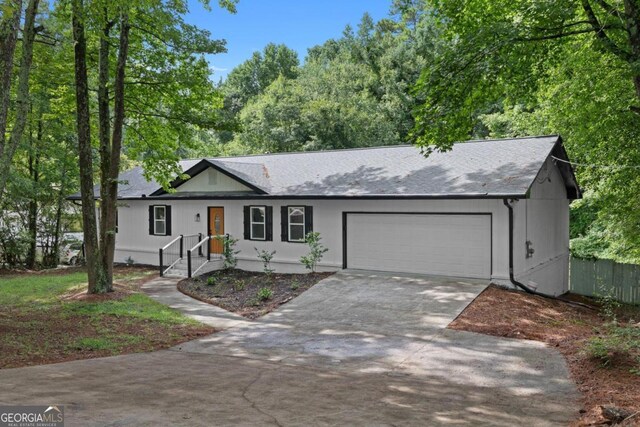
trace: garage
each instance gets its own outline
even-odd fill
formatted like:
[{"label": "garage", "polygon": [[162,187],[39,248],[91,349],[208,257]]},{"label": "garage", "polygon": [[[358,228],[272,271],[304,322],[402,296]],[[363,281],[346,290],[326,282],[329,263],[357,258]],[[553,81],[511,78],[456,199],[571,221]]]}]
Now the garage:
[{"label": "garage", "polygon": [[470,278],[489,279],[491,275],[491,214],[480,214],[404,213],[344,213],[345,227],[344,233],[345,245],[344,268],[369,270],[426,274]]}]

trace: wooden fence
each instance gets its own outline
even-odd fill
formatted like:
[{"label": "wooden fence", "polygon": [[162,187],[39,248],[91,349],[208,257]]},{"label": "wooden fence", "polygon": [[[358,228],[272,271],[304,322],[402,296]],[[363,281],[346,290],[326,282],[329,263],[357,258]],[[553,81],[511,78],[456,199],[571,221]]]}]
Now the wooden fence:
[{"label": "wooden fence", "polygon": [[596,296],[605,294],[609,288],[618,300],[627,303],[640,304],[640,265],[616,263],[610,260],[588,260],[576,258],[571,258],[570,265],[570,282],[569,287],[571,292],[578,294],[589,296]]}]

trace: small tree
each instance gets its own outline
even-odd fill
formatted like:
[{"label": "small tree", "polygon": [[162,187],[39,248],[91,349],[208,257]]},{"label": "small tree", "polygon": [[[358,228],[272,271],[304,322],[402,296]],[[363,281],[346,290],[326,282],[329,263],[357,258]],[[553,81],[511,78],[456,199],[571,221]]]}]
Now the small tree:
[{"label": "small tree", "polygon": [[322,259],[324,253],[328,252],[328,248],[324,247],[320,242],[321,238],[319,232],[311,232],[306,235],[305,240],[309,247],[310,251],[307,255],[301,257],[300,260],[305,266],[308,269],[313,273],[315,273],[318,262]]},{"label": "small tree", "polygon": [[234,248],[238,241],[239,240],[234,238],[228,234],[224,236],[217,236],[213,238],[221,241],[223,246],[223,254],[222,252],[224,258],[223,263],[223,268],[226,269],[236,268],[238,261],[236,255],[241,251]]},{"label": "small tree", "polygon": [[275,250],[270,252],[265,250],[259,250],[254,247],[258,255],[258,258],[262,261],[263,265],[263,270],[269,279],[274,271],[270,266],[270,262],[273,258],[276,253]]}]

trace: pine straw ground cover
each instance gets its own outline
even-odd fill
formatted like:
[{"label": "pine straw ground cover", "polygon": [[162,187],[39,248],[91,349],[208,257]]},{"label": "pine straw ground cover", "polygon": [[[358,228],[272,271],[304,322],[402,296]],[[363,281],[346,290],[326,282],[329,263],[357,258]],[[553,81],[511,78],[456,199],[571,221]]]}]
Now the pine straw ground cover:
[{"label": "pine straw ground cover", "polygon": [[51,271],[10,273],[0,275],[0,368],[7,368],[59,362],[168,348],[182,342],[212,333],[214,329],[194,321],[142,294],[139,288],[143,283],[156,276],[157,272],[146,268],[132,267],[116,267],[115,272],[115,291],[104,295],[86,295],[86,272],[77,268]]},{"label": "pine straw ground cover", "polygon": [[542,341],[559,350],[565,357],[573,379],[582,395],[580,416],[571,424],[575,426],[613,424],[613,418],[625,425],[640,425],[640,323],[640,306],[626,305],[615,308],[618,327],[612,326],[611,321],[602,314],[607,310],[593,299],[572,295],[568,298],[590,305],[593,309],[569,305],[563,302],[504,289],[491,285],[450,324],[449,328],[505,337]]},{"label": "pine straw ground cover", "polygon": [[270,312],[294,298],[333,273],[284,274],[256,272],[251,272],[238,269],[228,269],[212,272],[195,278],[182,280],[178,285],[178,289],[185,294],[197,299],[217,306],[248,318],[254,319]]}]

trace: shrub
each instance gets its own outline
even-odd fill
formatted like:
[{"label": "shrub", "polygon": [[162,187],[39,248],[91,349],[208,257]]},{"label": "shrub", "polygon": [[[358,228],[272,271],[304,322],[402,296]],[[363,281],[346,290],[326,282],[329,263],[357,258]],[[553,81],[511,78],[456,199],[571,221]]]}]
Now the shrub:
[{"label": "shrub", "polygon": [[293,279],[290,285],[290,289],[293,290],[297,290],[300,286],[299,282]]},{"label": "shrub", "polygon": [[328,252],[328,248],[324,247],[320,242],[321,238],[319,232],[310,232],[305,236],[305,241],[309,247],[310,251],[307,255],[301,257],[300,260],[302,264],[304,264],[307,269],[311,270],[311,272],[315,272],[318,263],[322,258],[324,253]]},{"label": "shrub", "polygon": [[614,326],[610,326],[603,331],[602,335],[590,338],[585,345],[584,350],[587,355],[602,362],[603,366],[613,366],[617,364],[632,364],[631,372],[638,374],[640,373],[640,328],[630,326],[626,327]]},{"label": "shrub", "polygon": [[215,276],[211,276],[207,278],[207,285],[211,286],[215,286],[217,281]]},{"label": "shrub", "polygon": [[601,309],[600,310],[602,315],[605,319],[613,324],[617,324],[617,312],[621,306],[621,304],[617,299],[614,292],[613,288],[604,285],[600,285],[599,290],[596,296],[597,299],[601,305]]},{"label": "shrub", "polygon": [[256,248],[254,248],[258,254],[258,258],[262,261],[263,265],[263,271],[269,278],[274,271],[274,270],[270,268],[270,262],[273,258],[276,253],[276,251],[269,252],[265,250],[259,250]]},{"label": "shrub", "polygon": [[132,266],[135,262],[134,259],[130,256],[126,259],[125,258],[125,262],[128,266]]},{"label": "shrub", "polygon": [[236,255],[241,251],[234,248],[238,241],[239,240],[234,238],[228,234],[224,236],[216,236],[215,239],[222,241],[223,247],[223,268],[225,269],[236,268],[238,261]]},{"label": "shrub", "polygon": [[235,291],[240,291],[244,290],[245,286],[245,282],[244,281],[240,279],[236,279],[233,284],[233,287]]},{"label": "shrub", "polygon": [[273,291],[267,287],[261,287],[257,293],[257,299],[261,301],[265,301],[271,299],[273,295]]}]

